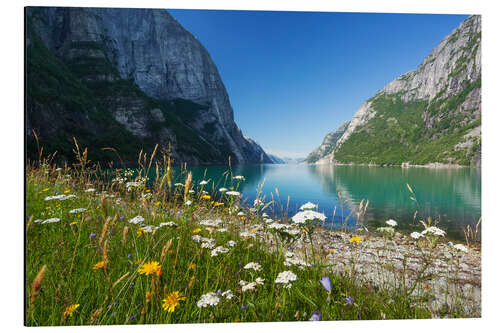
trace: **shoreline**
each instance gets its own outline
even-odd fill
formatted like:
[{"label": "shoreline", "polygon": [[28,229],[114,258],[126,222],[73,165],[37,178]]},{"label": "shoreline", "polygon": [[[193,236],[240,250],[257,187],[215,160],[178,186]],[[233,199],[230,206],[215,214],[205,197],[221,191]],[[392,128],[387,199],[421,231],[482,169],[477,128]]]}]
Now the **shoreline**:
[{"label": "shoreline", "polygon": [[[441,318],[439,314],[440,309],[454,306],[458,299],[464,306],[467,317],[481,317],[481,250],[476,247],[468,248],[468,252],[455,253],[446,238],[439,243],[433,251],[431,263],[425,263],[421,255],[423,247],[419,246],[417,241],[406,235],[396,232],[391,239],[387,239],[383,236],[371,232],[361,236],[362,241],[355,246],[348,240],[357,233],[329,230],[319,226],[313,233],[312,238],[316,254],[325,259],[325,263],[332,265],[331,271],[340,274],[356,274],[359,283],[368,284],[377,288],[392,288],[396,286],[407,288],[411,287],[413,283],[417,284],[420,272],[425,272],[427,279],[423,284],[423,288],[415,289],[411,295],[416,297],[419,292],[427,295],[429,299],[427,306],[434,314],[436,318]],[[288,249],[296,255],[306,261],[311,256],[310,243],[305,237]],[[270,246],[274,245],[271,239]]]},{"label": "shoreline", "polygon": [[394,164],[381,165],[377,164],[360,164],[352,163],[330,162],[323,162],[320,160],[313,163],[304,162],[300,164],[308,165],[323,166],[354,166],[377,167],[395,167],[403,169],[412,168],[442,169],[460,169],[464,168],[475,169],[481,169],[481,166],[470,166],[455,164],[446,164],[435,162],[429,163],[425,165],[417,165],[410,164],[406,162],[400,165]]}]

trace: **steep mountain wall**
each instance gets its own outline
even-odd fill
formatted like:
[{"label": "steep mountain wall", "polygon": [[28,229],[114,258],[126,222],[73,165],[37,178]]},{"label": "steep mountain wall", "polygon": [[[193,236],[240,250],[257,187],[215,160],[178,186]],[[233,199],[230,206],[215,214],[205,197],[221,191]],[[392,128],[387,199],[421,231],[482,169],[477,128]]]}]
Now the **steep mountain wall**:
[{"label": "steep mountain wall", "polygon": [[[163,149],[171,142],[174,155],[179,163],[204,164],[226,163],[230,154],[234,163],[271,163],[270,159],[259,146],[245,138],[235,123],[229,98],[216,66],[207,51],[195,37],[181,26],[166,10],[151,9],[28,7],[27,12],[27,62],[28,132],[33,128],[39,132],[41,138],[57,135],[65,144],[47,142],[50,148],[59,148],[61,154],[67,154],[65,147],[73,127],[82,128],[79,139],[93,146],[110,145],[127,155],[138,147],[151,148],[152,143],[159,143]],[[108,143],[101,139],[100,132],[120,132],[128,138],[125,142],[107,137]],[[80,92],[67,91],[66,87],[60,87],[62,77],[74,87],[80,86]],[[77,104],[70,107],[60,100],[62,97]],[[43,85],[47,86],[51,97],[39,91]],[[52,64],[48,69],[42,57],[49,57]],[[61,123],[51,121],[57,118]],[[69,115],[73,123],[67,119]]]},{"label": "steep mountain wall", "polygon": [[386,86],[362,105],[355,114],[348,127],[331,152],[321,157],[316,163],[340,163],[400,165],[404,163],[423,165],[432,164],[454,164],[480,166],[481,151],[481,16],[471,16],[441,42],[416,69],[400,76]]}]

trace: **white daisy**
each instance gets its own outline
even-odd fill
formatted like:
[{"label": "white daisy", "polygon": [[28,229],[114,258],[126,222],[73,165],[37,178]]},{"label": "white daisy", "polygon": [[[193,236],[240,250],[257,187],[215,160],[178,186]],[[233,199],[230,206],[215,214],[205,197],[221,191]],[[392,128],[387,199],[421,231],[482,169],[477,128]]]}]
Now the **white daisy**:
[{"label": "white daisy", "polygon": [[[297,277],[293,272],[289,271],[282,271],[284,272],[280,272],[275,280],[275,283],[284,284],[286,285],[293,281],[297,281]],[[284,286],[288,288],[290,287],[288,286]]]},{"label": "white daisy", "polygon": [[51,218],[46,220],[45,219],[42,223],[41,221],[42,224],[55,223],[60,221],[60,219],[58,218]]},{"label": "white daisy", "polygon": [[452,246],[457,250],[460,251],[467,253],[468,251],[467,247],[463,246],[465,245],[460,244],[456,244]]},{"label": "white daisy", "polygon": [[423,236],[421,233],[417,232],[413,232],[409,235],[414,239],[418,239]]},{"label": "white daisy", "polygon": [[392,227],[393,227],[397,226],[397,222],[395,220],[391,219],[390,219],[386,221],[386,224]]},{"label": "white daisy", "polygon": [[146,220],[141,216],[137,216],[129,220],[129,223],[136,224],[136,225],[139,224],[143,223]]},{"label": "white daisy", "polygon": [[300,210],[310,210],[316,208],[316,205],[310,202],[306,202],[308,203],[302,205],[300,208]]},{"label": "white daisy", "polygon": [[261,269],[261,265],[259,263],[251,262],[249,263],[244,266],[244,269],[252,269],[256,271],[260,271]]},{"label": "white daisy", "polygon": [[299,212],[292,217],[293,224],[294,223],[299,224],[303,224],[309,221],[319,220],[323,222],[326,220],[326,216],[322,213],[310,210],[306,210]]},{"label": "white daisy", "polygon": [[211,292],[201,296],[200,300],[197,303],[197,307],[201,308],[203,307],[212,306],[216,306],[219,302],[219,298],[216,293]]},{"label": "white daisy", "polygon": [[241,195],[240,192],[234,191],[227,191],[226,194],[232,196],[239,196]]},{"label": "white daisy", "polygon": [[70,214],[74,214],[81,213],[86,211],[86,208],[75,208],[77,209],[73,209],[69,211]]},{"label": "white daisy", "polygon": [[445,231],[434,226],[427,228],[422,232],[422,235],[424,235],[428,233],[430,233],[437,236],[444,236],[446,234]]}]

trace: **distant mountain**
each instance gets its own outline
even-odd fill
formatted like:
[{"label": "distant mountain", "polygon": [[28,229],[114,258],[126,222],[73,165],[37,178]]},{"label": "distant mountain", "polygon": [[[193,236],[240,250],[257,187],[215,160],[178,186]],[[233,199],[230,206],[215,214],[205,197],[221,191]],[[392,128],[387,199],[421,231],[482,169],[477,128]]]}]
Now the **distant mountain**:
[{"label": "distant mountain", "polygon": [[273,163],[278,164],[287,164],[287,162],[281,158],[275,155],[268,153],[267,154],[272,161]]},{"label": "distant mountain", "polygon": [[306,158],[298,157],[300,158],[295,158],[283,156],[277,156],[276,154],[272,154],[268,153],[267,154],[275,164],[298,164],[302,163],[305,159]]},{"label": "distant mountain", "polygon": [[308,163],[314,163],[323,157],[331,152],[335,146],[338,140],[345,132],[351,121],[345,121],[334,131],[327,134],[324,139],[321,145],[308,155],[305,161]]},{"label": "distant mountain", "polygon": [[73,136],[77,139],[82,147],[89,147],[89,158],[95,161],[116,159],[116,154],[100,149],[106,147],[116,148],[124,162],[136,163],[139,151],[151,152],[157,142],[164,151],[170,146],[176,163],[201,164],[225,164],[230,155],[233,163],[273,163],[260,146],[245,138],[234,121],[234,116],[227,92],[215,64],[202,44],[164,9],[105,8],[49,7],[26,7],[26,117],[28,158],[36,158],[36,147],[32,130],[37,132],[46,153],[58,152],[56,157],[63,161],[73,159]]},{"label": "distant mountain", "polygon": [[312,153],[311,163],[319,156],[315,163],[342,163],[389,165],[401,165],[405,163],[412,165],[424,165],[437,163],[470,166],[480,166],[481,154],[481,16],[471,16],[463,22],[434,49],[416,69],[398,77],[365,102],[355,114],[346,130],[336,142],[335,147],[322,156],[321,151]]}]

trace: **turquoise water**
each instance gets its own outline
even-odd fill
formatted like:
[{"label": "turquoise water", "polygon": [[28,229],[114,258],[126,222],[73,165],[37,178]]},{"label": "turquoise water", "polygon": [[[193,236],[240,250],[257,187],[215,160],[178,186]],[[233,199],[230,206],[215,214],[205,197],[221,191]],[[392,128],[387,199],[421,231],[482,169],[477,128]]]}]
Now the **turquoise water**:
[{"label": "turquoise water", "polygon": [[[339,228],[353,207],[358,207],[361,200],[370,200],[364,223],[372,227],[382,226],[387,219],[392,218],[399,223],[399,228],[409,231],[423,229],[418,223],[414,224],[413,219],[417,206],[410,198],[406,183],[410,184],[415,193],[421,208],[418,216],[432,217],[439,220],[439,226],[447,232],[450,238],[463,240],[463,227],[475,224],[481,216],[481,169],[442,169],[383,167],[312,165],[268,165],[246,165],[232,167],[233,175],[242,175],[247,179],[239,185],[243,200],[248,205],[253,205],[259,185],[263,183],[262,192],[267,202],[274,200],[276,204],[268,208],[268,214],[280,215],[285,211],[288,201],[288,216],[293,216],[300,206],[309,201],[319,205],[319,210],[327,215],[327,227]],[[223,174],[228,168],[224,166],[210,166],[208,167],[190,167],[197,185],[201,179],[211,179],[205,190],[212,190],[233,185]],[[185,176],[176,169],[173,180],[183,182]],[[348,224],[353,225],[354,221],[351,217]],[[338,192],[343,199],[339,201]]]}]

